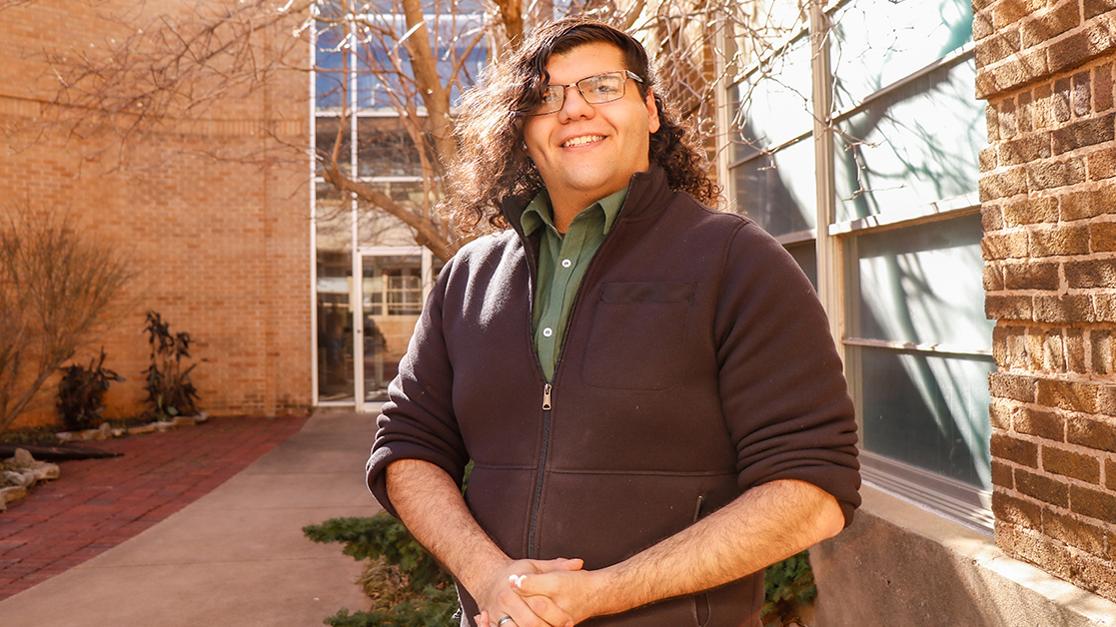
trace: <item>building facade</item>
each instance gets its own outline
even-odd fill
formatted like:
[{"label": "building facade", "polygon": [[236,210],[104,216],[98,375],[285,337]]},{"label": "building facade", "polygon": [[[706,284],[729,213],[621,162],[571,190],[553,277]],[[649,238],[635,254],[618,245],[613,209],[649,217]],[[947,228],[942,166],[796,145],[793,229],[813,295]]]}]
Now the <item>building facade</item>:
[{"label": "building facade", "polygon": [[[259,47],[268,49],[272,78],[258,87],[241,83],[196,94],[216,96],[199,114],[171,116],[128,132],[138,117],[112,97],[97,101],[97,90],[112,86],[112,68],[122,72],[168,43],[150,39],[162,17],[180,25],[197,24],[195,6],[173,2],[44,2],[4,3],[0,13],[0,211],[67,214],[82,236],[110,244],[136,274],[105,325],[75,357],[84,364],[104,345],[107,366],[128,379],[109,388],[106,416],[130,417],[144,411],[143,371],[149,363],[143,316],[148,309],[159,311],[174,331],[188,331],[193,338],[194,382],[201,393],[201,406],[213,414],[276,414],[307,411],[311,403],[311,241],[307,208],[311,194],[304,151],[285,148],[306,145],[308,121],[306,72],[292,70],[309,62],[305,41],[292,46],[291,24],[280,21],[255,33]],[[15,426],[58,422],[49,384]],[[62,93],[55,73],[80,72],[85,60],[100,69],[73,91]],[[146,101],[138,78],[133,91],[113,92],[132,98],[131,111],[140,111]],[[115,115],[94,106],[95,102],[115,109]]]}]

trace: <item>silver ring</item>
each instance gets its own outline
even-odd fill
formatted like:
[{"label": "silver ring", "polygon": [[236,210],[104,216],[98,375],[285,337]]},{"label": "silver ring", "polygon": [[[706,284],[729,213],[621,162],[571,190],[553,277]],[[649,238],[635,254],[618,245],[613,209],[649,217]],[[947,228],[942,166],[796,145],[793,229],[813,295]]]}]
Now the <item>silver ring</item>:
[{"label": "silver ring", "polygon": [[515,625],[515,622],[513,618],[507,615],[505,615],[499,619],[497,623],[497,627],[502,627],[505,623],[510,622]]}]

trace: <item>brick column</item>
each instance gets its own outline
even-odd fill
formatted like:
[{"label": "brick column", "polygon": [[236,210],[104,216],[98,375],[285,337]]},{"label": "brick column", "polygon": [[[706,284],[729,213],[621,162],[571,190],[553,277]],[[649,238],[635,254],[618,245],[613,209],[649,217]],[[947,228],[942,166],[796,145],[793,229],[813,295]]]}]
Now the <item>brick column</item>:
[{"label": "brick column", "polygon": [[1116,177],[1114,130],[1113,62],[1116,58],[1116,0],[974,0],[978,98],[987,100],[989,147],[981,153],[980,189],[984,232],[986,314],[997,322],[992,343],[999,371],[990,377],[992,477],[996,543],[1008,553],[1116,601]]}]

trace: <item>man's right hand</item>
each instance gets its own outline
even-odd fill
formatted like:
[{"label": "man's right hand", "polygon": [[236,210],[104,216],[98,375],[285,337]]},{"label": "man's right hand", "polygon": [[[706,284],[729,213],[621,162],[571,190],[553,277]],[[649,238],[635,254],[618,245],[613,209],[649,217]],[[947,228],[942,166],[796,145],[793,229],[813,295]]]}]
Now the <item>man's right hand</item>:
[{"label": "man's right hand", "polygon": [[503,616],[510,616],[514,622],[514,626],[507,621],[499,627],[567,627],[574,624],[571,616],[544,596],[521,597],[509,586],[509,578],[513,576],[551,572],[559,570],[573,571],[580,570],[583,566],[582,559],[558,559],[549,560],[509,560],[501,567],[494,570],[483,580],[474,596],[482,613],[474,618],[479,627],[494,627]]}]

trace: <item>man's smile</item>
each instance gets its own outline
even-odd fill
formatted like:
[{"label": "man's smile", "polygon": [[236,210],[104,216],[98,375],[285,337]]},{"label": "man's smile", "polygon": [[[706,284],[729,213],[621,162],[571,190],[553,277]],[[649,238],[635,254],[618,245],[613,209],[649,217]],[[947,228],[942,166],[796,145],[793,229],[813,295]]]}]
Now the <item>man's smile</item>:
[{"label": "man's smile", "polygon": [[605,139],[605,136],[596,134],[587,134],[585,135],[579,135],[566,140],[559,145],[563,148],[572,148],[594,144],[596,144]]}]

